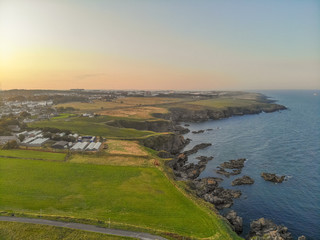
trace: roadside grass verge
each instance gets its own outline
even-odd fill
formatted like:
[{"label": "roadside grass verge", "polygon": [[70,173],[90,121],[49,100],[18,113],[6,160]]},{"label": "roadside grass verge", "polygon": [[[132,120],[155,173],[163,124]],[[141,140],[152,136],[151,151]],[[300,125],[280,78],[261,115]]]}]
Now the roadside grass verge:
[{"label": "roadside grass verge", "polygon": [[51,162],[32,160],[12,159],[0,158],[0,206],[2,212],[13,212],[39,215],[40,209],[43,215],[54,215],[75,218],[94,219],[106,222],[110,219],[112,225],[123,228],[138,228],[153,232],[170,233],[198,238],[225,239],[237,239],[236,235],[219,217],[196,204],[188,198],[171,183],[161,170],[156,168],[136,167],[105,166],[90,164],[78,164],[67,162]]},{"label": "roadside grass verge", "polygon": [[47,240],[58,240],[62,239],[67,240],[112,240],[110,239],[119,240],[134,239],[136,238],[122,237],[116,236],[79,230],[60,227],[51,226],[36,224],[25,223],[9,222],[4,222],[0,221],[0,239],[7,240],[5,239],[16,240],[32,240],[36,239]]},{"label": "roadside grass verge", "polygon": [[45,160],[60,161],[64,161],[66,157],[66,154],[64,153],[57,153],[40,151],[27,150],[16,149],[12,150],[0,150],[0,157],[10,157],[28,159],[40,159]]}]

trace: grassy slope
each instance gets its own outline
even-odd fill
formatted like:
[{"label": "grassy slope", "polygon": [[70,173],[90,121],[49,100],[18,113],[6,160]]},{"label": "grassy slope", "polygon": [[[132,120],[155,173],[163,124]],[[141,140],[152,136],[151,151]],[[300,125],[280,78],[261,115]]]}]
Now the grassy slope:
[{"label": "grassy slope", "polygon": [[0,156],[12,157],[19,158],[39,159],[48,160],[60,161],[64,161],[66,156],[66,154],[64,153],[58,153],[46,152],[27,150],[0,150]]},{"label": "grassy slope", "polygon": [[106,221],[110,218],[113,225],[117,222],[134,225],[145,229],[150,228],[189,236],[204,237],[215,236],[215,239],[230,239],[236,237],[216,215],[201,208],[187,198],[173,186],[160,170],[153,168],[106,166],[87,164],[78,164],[62,162],[51,162],[32,160],[12,159],[0,158],[0,205],[2,211],[23,212],[37,214],[42,208],[42,214],[66,216],[80,218],[96,219]]},{"label": "grassy slope", "polygon": [[111,138],[139,138],[154,134],[154,132],[148,131],[140,131],[133,129],[120,128],[109,126],[104,123],[111,119],[107,117],[89,118],[80,117],[76,117],[67,120],[67,122],[64,118],[60,119],[51,120],[34,122],[28,125],[31,127],[52,127],[64,130],[70,130],[80,134],[101,136]]},{"label": "grassy slope", "polygon": [[47,240],[99,240],[116,240],[135,239],[133,238],[121,237],[113,236],[105,234],[95,233],[84,231],[78,230],[59,227],[49,226],[43,225],[22,223],[8,222],[0,222],[0,240],[8,240],[6,239],[15,240],[32,240],[36,239]]}]

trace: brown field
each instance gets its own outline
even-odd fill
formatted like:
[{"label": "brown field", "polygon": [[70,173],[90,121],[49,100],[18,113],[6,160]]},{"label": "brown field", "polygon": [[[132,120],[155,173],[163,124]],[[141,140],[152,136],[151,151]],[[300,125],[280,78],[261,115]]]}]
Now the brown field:
[{"label": "brown field", "polygon": [[129,97],[125,98],[117,99],[115,102],[119,103],[122,102],[122,104],[135,105],[154,105],[161,104],[172,103],[181,102],[185,100],[186,99],[178,98],[172,98],[154,97]]},{"label": "brown field", "polygon": [[143,156],[145,157],[149,155],[138,143],[139,142],[134,141],[114,140],[107,140],[108,148],[106,151],[107,153],[112,154],[117,154],[135,156]]},{"label": "brown field", "polygon": [[144,106],[146,107],[130,107],[126,108],[116,109],[101,111],[97,112],[98,114],[103,115],[111,116],[116,117],[123,117],[141,119],[148,119],[155,118],[151,115],[154,113],[167,113],[168,111],[167,109],[158,107]]},{"label": "brown field", "polygon": [[85,155],[75,154],[67,161],[74,163],[83,163],[101,165],[122,166],[138,166],[149,167],[154,166],[155,159],[149,158],[147,155],[146,157],[142,156],[117,155],[109,155],[107,154],[102,156],[90,155]]},{"label": "brown field", "polygon": [[96,111],[106,109],[112,109],[129,107],[136,106],[146,106],[163,104],[174,103],[185,101],[185,99],[175,98],[171,98],[149,97],[128,97],[126,98],[121,98],[116,100],[112,102],[108,102],[97,100],[93,101],[92,103],[88,103],[74,102],[59,104],[55,106],[58,107],[72,107],[79,110],[84,111]]}]

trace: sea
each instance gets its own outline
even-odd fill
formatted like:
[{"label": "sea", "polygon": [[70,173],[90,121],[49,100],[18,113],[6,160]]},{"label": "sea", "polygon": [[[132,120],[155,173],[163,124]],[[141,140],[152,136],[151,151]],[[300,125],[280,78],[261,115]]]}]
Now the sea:
[{"label": "sea", "polygon": [[[258,91],[288,108],[289,109],[277,112],[231,117],[226,119],[214,120],[198,123],[189,123],[190,132],[183,137],[193,140],[183,150],[188,150],[197,144],[204,143],[213,143],[210,147],[199,151],[189,157],[189,162],[197,163],[196,157],[201,155],[215,157],[207,165],[205,170],[198,178],[209,177],[219,177],[224,179],[220,185],[225,188],[241,190],[242,195],[239,199],[235,199],[232,208],[243,218],[244,227],[243,238],[249,233],[251,221],[264,217],[271,220],[277,224],[281,224],[287,227],[295,239],[302,235],[306,236],[308,240],[320,240],[320,90],[301,90],[287,91]],[[225,177],[216,173],[217,166],[223,162],[239,158],[246,158],[245,166],[240,175]],[[285,182],[278,184],[266,181],[259,175],[263,172],[274,173],[287,176]],[[256,181],[253,185],[231,186],[233,180],[247,174]],[[214,130],[194,135],[191,131],[205,130],[212,129]],[[224,209],[221,214],[225,213],[229,209]]]}]

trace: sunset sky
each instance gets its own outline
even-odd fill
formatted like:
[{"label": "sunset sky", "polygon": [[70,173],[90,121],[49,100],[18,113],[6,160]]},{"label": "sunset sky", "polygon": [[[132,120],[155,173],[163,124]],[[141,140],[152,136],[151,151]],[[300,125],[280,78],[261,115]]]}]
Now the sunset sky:
[{"label": "sunset sky", "polygon": [[66,89],[75,88],[98,89],[151,89],[203,90],[298,89],[320,89],[320,0],[314,0],[185,0],[0,0],[0,80],[2,89]]}]

